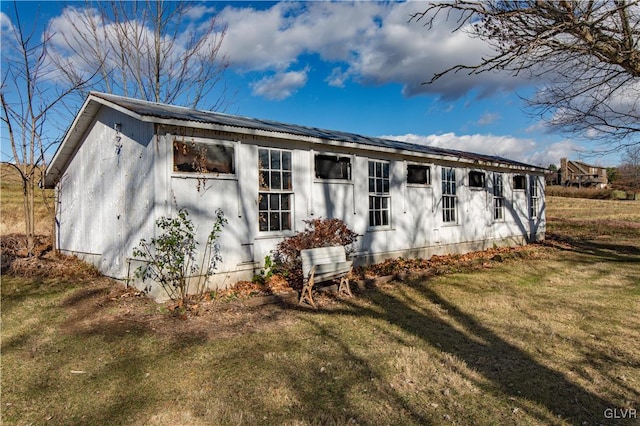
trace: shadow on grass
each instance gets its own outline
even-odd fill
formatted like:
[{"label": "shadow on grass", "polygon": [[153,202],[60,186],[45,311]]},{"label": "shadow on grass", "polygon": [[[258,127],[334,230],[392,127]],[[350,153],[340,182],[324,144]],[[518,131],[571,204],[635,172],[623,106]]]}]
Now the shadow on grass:
[{"label": "shadow on grass", "polygon": [[[490,390],[483,384],[476,385],[499,398],[523,398],[547,409],[548,413],[528,413],[543,422],[555,422],[562,419],[573,424],[602,424],[605,410],[615,408],[615,404],[594,394],[569,380],[561,373],[539,363],[524,351],[504,340],[470,316],[459,310],[457,306],[442,297],[423,282],[409,284],[429,301],[445,310],[453,321],[461,325],[468,335],[436,316],[423,313],[394,296],[379,290],[367,290],[365,298],[374,303],[369,308],[354,304],[348,309],[327,312],[328,315],[340,314],[367,317],[388,322],[421,339],[430,345],[463,361],[470,368],[479,373],[491,382]],[[417,414],[413,417],[420,423],[420,418]]]},{"label": "shadow on grass", "polygon": [[552,243],[556,242],[564,244],[564,246],[555,246],[559,249],[597,257],[607,261],[620,262],[636,262],[640,261],[640,247],[632,244],[622,244],[603,242],[596,242],[590,239],[575,238],[560,234],[554,234],[548,233],[547,240]]}]

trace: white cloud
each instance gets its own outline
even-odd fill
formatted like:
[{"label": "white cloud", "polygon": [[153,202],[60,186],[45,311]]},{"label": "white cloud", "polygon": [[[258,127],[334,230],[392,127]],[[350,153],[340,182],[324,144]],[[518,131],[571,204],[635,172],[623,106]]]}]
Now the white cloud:
[{"label": "white cloud", "polygon": [[567,140],[551,143],[539,143],[531,139],[508,136],[497,136],[489,134],[457,135],[453,133],[445,133],[438,135],[419,135],[413,134],[380,136],[383,138],[418,144],[481,154],[500,156],[509,159],[543,167],[547,167],[551,164],[559,165],[560,159],[564,157],[571,158],[579,157],[587,151],[583,147],[571,140]]},{"label": "white cloud", "polygon": [[203,4],[196,4],[188,7],[185,17],[193,21],[197,21],[203,18],[210,16],[210,14],[215,13],[216,9],[212,7],[208,7]]},{"label": "white cloud", "polygon": [[422,135],[410,134],[381,136],[385,138],[423,145],[457,150],[482,154],[498,156],[521,162],[537,164],[537,159],[533,157],[531,153],[535,152],[536,146],[535,140],[527,139],[523,139],[510,136],[501,136],[476,134],[459,136],[454,133],[447,133],[438,135]]},{"label": "white cloud", "polygon": [[570,140],[565,140],[545,146],[543,150],[539,150],[531,153],[529,157],[532,164],[538,164],[546,167],[551,164],[555,164],[559,166],[560,159],[564,157],[569,158],[575,158],[577,154],[585,151],[584,148],[578,145],[574,142]]},{"label": "white cloud", "polygon": [[13,30],[13,24],[10,19],[4,12],[0,12],[0,29],[4,38],[6,33],[14,31]]},{"label": "white cloud", "polygon": [[499,120],[501,117],[499,113],[485,113],[478,119],[477,124],[482,126],[492,124]]},{"label": "white cloud", "polygon": [[349,77],[349,73],[343,70],[339,67],[334,67],[329,76],[325,80],[330,86],[335,87],[344,87],[346,82]]},{"label": "white cloud", "polygon": [[300,71],[281,72],[269,77],[265,77],[251,85],[254,95],[262,96],[271,100],[282,100],[290,96],[298,89],[306,84],[307,80],[308,69],[306,68]]},{"label": "white cloud", "polygon": [[243,71],[285,71],[298,62],[302,54],[314,54],[337,65],[325,79],[328,84],[338,87],[343,86],[349,77],[365,84],[380,85],[393,82],[400,83],[406,96],[412,96],[423,93],[439,94],[445,99],[455,99],[474,89],[480,97],[501,90],[512,90],[525,81],[495,73],[486,73],[470,77],[463,73],[452,74],[430,85],[423,84],[435,73],[460,63],[473,63],[489,52],[489,47],[481,40],[469,37],[463,30],[452,34],[455,16],[446,21],[442,16],[430,31],[420,23],[408,22],[409,15],[426,7],[426,3],[420,2],[395,3],[361,2],[350,3],[332,2],[309,2],[305,3],[278,3],[266,10],[229,6],[221,12],[220,17],[228,26],[223,49],[236,69]]}]

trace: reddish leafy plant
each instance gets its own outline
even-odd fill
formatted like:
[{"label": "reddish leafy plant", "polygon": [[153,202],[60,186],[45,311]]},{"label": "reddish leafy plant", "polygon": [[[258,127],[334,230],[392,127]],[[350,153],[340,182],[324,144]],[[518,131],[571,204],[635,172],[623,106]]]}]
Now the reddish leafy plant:
[{"label": "reddish leafy plant", "polygon": [[293,288],[301,288],[303,279],[302,272],[302,264],[300,256],[301,250],[320,247],[336,246],[340,245],[344,246],[348,257],[355,251],[354,245],[359,234],[353,232],[341,219],[318,218],[304,221],[306,225],[304,230],[280,242],[273,251],[274,271],[284,276]]}]

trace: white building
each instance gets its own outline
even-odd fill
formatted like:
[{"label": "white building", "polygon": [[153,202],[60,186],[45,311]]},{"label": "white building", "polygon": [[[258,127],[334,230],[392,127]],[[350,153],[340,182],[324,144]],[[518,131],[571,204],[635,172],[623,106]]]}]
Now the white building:
[{"label": "white building", "polygon": [[47,169],[45,186],[57,189],[57,247],[64,252],[74,254],[96,265],[103,274],[120,279],[133,278],[136,263],[131,255],[141,238],[151,239],[155,231],[155,220],[186,206],[204,244],[217,207],[223,210],[228,221],[220,237],[223,258],[212,286],[228,286],[240,279],[250,279],[279,240],[304,228],[304,219],[323,217],[340,218],[359,235],[355,263],[370,263],[397,256],[427,258],[434,254],[475,251],[495,246],[523,244],[545,238],[544,169],[497,157],[423,146],[345,133],[152,103],[94,92],[86,100]]}]

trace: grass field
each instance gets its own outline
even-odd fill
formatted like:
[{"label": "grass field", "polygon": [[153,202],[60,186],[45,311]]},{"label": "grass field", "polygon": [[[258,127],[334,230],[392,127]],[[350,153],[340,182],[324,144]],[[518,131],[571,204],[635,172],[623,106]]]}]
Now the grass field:
[{"label": "grass field", "polygon": [[[0,164],[0,235],[5,235],[15,233],[25,233],[23,200],[21,182],[18,174],[14,168],[5,164]],[[48,209],[43,201],[42,192],[38,191],[36,197],[35,215],[36,219],[35,225],[36,233],[42,235],[51,233],[53,221],[53,213]],[[52,206],[51,198],[53,194],[53,190],[46,190],[44,194],[48,199],[48,203]]]},{"label": "grass field", "polygon": [[318,311],[278,305],[252,307],[238,303],[214,302],[186,321],[169,314],[163,308],[86,271],[69,276],[45,277],[2,276],[2,359],[1,400],[2,424],[253,425],[361,424],[366,425],[456,424],[463,425],[600,425],[640,423],[640,303],[640,202],[630,202],[547,198],[549,243],[530,246],[510,256],[442,275],[381,285],[348,299],[321,297]]}]

